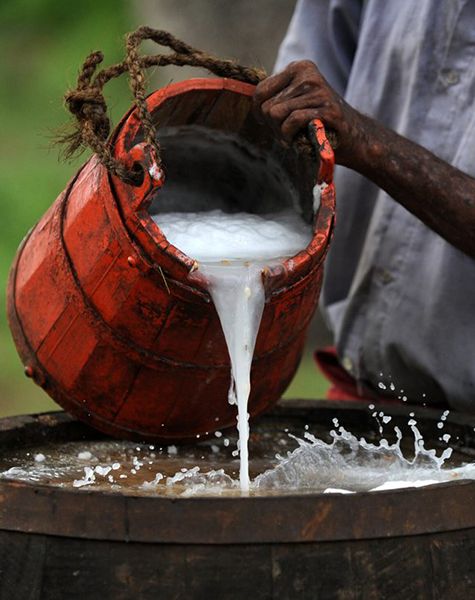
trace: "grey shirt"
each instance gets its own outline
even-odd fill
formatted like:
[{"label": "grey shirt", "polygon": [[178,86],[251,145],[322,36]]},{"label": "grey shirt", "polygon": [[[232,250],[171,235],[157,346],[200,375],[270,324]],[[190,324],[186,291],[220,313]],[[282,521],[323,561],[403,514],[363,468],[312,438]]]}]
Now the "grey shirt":
[{"label": "grey shirt", "polygon": [[[368,180],[348,169],[339,166],[336,173],[337,228],[327,262],[322,303],[325,315],[334,333],[340,361],[357,379],[378,390],[406,396],[416,402],[438,402],[446,400],[454,408],[475,412],[475,261],[449,244]],[[315,61],[327,79],[351,105],[427,148],[446,161],[473,176],[475,170],[475,0],[299,0],[287,34],[279,52],[276,68],[280,69],[291,61],[306,58]]]}]

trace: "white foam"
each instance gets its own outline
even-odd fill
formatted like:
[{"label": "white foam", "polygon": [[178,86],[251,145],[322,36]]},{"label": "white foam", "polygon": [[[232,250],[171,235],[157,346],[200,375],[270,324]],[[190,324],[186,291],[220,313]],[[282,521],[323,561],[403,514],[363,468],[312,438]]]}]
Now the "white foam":
[{"label": "white foam", "polygon": [[163,213],[152,217],[170,242],[190,257],[202,262],[219,262],[223,260],[266,260],[295,255],[307,246],[311,239],[311,230],[294,210],[290,210],[264,215],[245,213],[225,213],[219,209],[205,212],[185,213]]},{"label": "white foam", "polygon": [[106,466],[104,467],[100,465],[99,465],[94,468],[94,473],[96,473],[102,476],[106,476],[112,469],[112,467],[110,466]]},{"label": "white foam", "polygon": [[93,469],[89,467],[85,467],[84,470],[85,475],[82,479],[76,480],[73,481],[73,486],[79,488],[84,486],[93,484],[95,481],[95,477]]},{"label": "white foam", "polygon": [[323,182],[320,184],[315,185],[313,192],[313,207],[314,213],[317,213],[321,203],[321,198],[323,191],[328,187],[328,183]]},{"label": "white foam", "polygon": [[401,480],[389,481],[371,489],[372,492],[379,491],[401,489],[415,487],[422,487],[435,484],[440,483],[440,479],[428,479],[424,480],[417,480],[413,481]]},{"label": "white foam", "polygon": [[161,473],[157,473],[153,481],[149,482],[144,482],[143,485],[144,488],[152,488],[157,486],[160,482],[160,481],[164,479],[164,477]]}]

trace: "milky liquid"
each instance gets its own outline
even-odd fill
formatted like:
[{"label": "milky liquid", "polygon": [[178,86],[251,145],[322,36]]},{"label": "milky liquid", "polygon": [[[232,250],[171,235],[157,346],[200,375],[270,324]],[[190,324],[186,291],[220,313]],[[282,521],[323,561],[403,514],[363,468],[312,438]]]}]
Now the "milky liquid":
[{"label": "milky liquid", "polygon": [[[345,429],[335,420],[336,429],[330,432],[316,422],[302,432],[300,419],[288,423],[292,430],[282,431],[282,424],[264,421],[256,422],[254,435],[250,441],[252,451],[250,493],[258,496],[318,493],[353,493],[396,489],[475,479],[475,465],[468,454],[452,454],[452,448],[439,443],[439,449],[426,448],[414,419],[408,422],[413,435],[403,437],[400,429],[387,424],[387,434],[393,441],[383,438],[376,440],[374,432],[366,439]],[[235,443],[236,434],[232,431],[225,436],[218,432],[211,438],[188,447],[164,447],[114,440],[65,442],[4,451],[0,457],[0,477],[49,486],[104,491],[141,496],[233,496],[242,494],[238,472],[239,462],[230,456],[228,434]],[[462,447],[473,454],[473,447],[462,441]]]},{"label": "milky liquid", "polygon": [[475,463],[462,464],[455,467],[448,462],[453,452],[453,448],[447,447],[438,455],[435,449],[427,449],[415,420],[409,419],[408,424],[414,434],[412,457],[406,456],[401,447],[403,438],[401,430],[395,426],[396,441],[392,444],[384,437],[377,443],[372,443],[356,436],[337,423],[339,431],[333,430],[330,434],[333,439],[331,443],[324,442],[309,432],[305,432],[304,438],[294,437],[298,447],[284,457],[277,456],[278,463],[274,468],[259,475],[253,482],[254,489],[316,489],[326,492],[352,493],[366,491],[379,491],[412,487],[420,487],[437,483],[467,479],[475,479]]},{"label": "milky liquid", "polygon": [[250,489],[248,449],[249,431],[248,401],[250,392],[250,370],[265,301],[262,273],[264,267],[281,262],[306,248],[312,238],[311,229],[295,211],[289,210],[278,213],[263,215],[244,213],[225,213],[219,210],[197,213],[165,213],[154,216],[154,220],[171,243],[199,263],[200,270],[208,281],[209,289],[221,322],[227,345],[231,363],[231,386],[228,399],[231,404],[237,404],[238,413],[237,418],[239,435],[238,448],[240,456],[240,486],[244,493]]}]

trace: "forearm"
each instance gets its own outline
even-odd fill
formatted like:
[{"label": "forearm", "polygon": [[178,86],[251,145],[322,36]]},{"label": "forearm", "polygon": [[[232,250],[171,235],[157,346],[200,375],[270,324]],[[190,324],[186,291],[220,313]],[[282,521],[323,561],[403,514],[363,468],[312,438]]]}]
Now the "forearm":
[{"label": "forearm", "polygon": [[448,164],[424,148],[389,129],[368,117],[361,115],[361,135],[354,152],[344,161],[347,166],[359,172],[372,181],[456,248],[475,258],[475,179]]}]

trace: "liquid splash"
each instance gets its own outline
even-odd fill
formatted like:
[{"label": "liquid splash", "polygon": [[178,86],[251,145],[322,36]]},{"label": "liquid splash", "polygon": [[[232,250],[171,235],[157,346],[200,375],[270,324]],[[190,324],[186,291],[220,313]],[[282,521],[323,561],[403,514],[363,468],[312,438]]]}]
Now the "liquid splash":
[{"label": "liquid splash", "polygon": [[[271,433],[273,450],[254,463],[249,495],[272,495],[318,493],[354,493],[420,486],[465,479],[475,479],[475,463],[453,463],[452,448],[447,447],[438,455],[435,449],[428,450],[413,418],[407,423],[413,432],[412,451],[404,453],[402,449],[403,434],[398,427],[394,427],[396,439],[393,444],[383,437],[377,444],[357,437],[335,422],[337,429],[330,432],[331,442],[325,441],[307,431],[300,437],[290,433],[286,435]],[[18,451],[16,465],[0,470],[0,478],[5,478],[65,487],[118,491],[127,494],[176,497],[241,495],[238,460],[231,458],[224,438],[218,438],[192,448],[156,449],[152,446],[138,446],[125,442],[79,442],[63,444],[64,448],[56,454],[50,454],[46,448],[36,453],[28,453],[28,460]],[[275,453],[276,448],[288,447],[293,446],[284,456]]]},{"label": "liquid splash", "polygon": [[407,487],[409,483],[419,485],[426,480],[427,484],[449,481],[459,478],[475,479],[475,464],[451,468],[446,465],[453,452],[451,448],[446,448],[439,457],[434,449],[425,449],[424,441],[416,425],[415,421],[411,419],[409,423],[414,436],[414,458],[405,458],[401,448],[402,432],[398,427],[393,428],[396,434],[396,442],[391,444],[384,438],[377,444],[368,443],[363,437],[359,439],[343,427],[330,433],[334,441],[327,443],[306,432],[303,439],[295,438],[298,448],[284,457],[278,457],[279,462],[275,468],[264,473],[256,478],[253,485],[258,489],[277,489],[281,488],[306,489],[323,492],[329,488],[353,492],[372,491],[382,486],[391,487]]},{"label": "liquid splash", "polygon": [[[250,492],[256,495],[270,491],[289,493],[317,492],[324,493],[332,492],[351,493],[424,486],[462,479],[475,479],[475,463],[452,467],[447,464],[453,452],[452,448],[446,448],[439,457],[434,449],[427,449],[415,421],[411,419],[408,423],[414,435],[414,457],[410,459],[405,457],[401,449],[402,431],[395,426],[396,442],[391,444],[384,438],[377,444],[368,443],[363,437],[359,439],[343,427],[329,433],[334,440],[330,443],[325,442],[308,432],[304,432],[304,439],[288,434],[299,446],[284,457],[276,454],[277,464],[256,477],[250,484]],[[168,486],[179,482],[184,489],[181,495],[212,495],[239,489],[239,482],[226,475],[223,470],[202,473],[199,466],[166,481]]]}]

